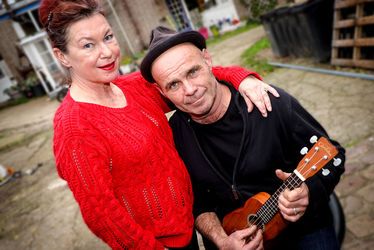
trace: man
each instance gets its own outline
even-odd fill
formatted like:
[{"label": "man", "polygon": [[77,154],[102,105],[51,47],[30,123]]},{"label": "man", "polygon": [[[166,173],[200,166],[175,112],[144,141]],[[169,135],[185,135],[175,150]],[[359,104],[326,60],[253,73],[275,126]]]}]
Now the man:
[{"label": "man", "polygon": [[[214,247],[211,242],[220,249],[255,249],[263,246],[246,239],[258,236],[242,229],[228,236],[223,229],[221,222],[226,214],[242,206],[247,199],[259,192],[273,193],[295,168],[302,157],[298,151],[307,144],[310,137],[314,135],[327,137],[325,130],[294,98],[279,88],[280,99],[271,98],[273,110],[266,119],[257,111],[248,114],[243,98],[228,84],[216,81],[211,71],[212,63],[211,58],[205,47],[205,42],[198,32],[174,33],[164,28],[156,28],[153,32],[150,50],[141,64],[142,75],[150,82],[156,82],[164,96],[171,100],[178,109],[170,120],[176,146],[189,171],[192,181],[195,198],[194,209],[196,228],[207,238],[205,246],[209,249]],[[332,219],[328,207],[328,199],[344,171],[343,164],[333,167],[331,163],[326,166],[330,173],[326,175],[319,173],[305,181],[300,187],[290,190],[286,189],[279,197],[279,210],[284,219],[290,222],[286,230],[278,236],[273,246],[278,249],[339,249],[332,225]],[[344,150],[337,142],[332,141],[339,151],[338,157],[344,160]]]}]

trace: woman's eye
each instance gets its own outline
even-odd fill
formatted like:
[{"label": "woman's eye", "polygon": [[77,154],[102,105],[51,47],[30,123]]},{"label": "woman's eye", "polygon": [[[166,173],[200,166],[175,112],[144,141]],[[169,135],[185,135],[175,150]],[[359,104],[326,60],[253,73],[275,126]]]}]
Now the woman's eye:
[{"label": "woman's eye", "polygon": [[108,34],[110,35],[105,36],[104,40],[107,41],[111,40],[113,38],[113,34]]},{"label": "woman's eye", "polygon": [[86,50],[87,49],[93,48],[93,43],[88,43],[83,46]]}]

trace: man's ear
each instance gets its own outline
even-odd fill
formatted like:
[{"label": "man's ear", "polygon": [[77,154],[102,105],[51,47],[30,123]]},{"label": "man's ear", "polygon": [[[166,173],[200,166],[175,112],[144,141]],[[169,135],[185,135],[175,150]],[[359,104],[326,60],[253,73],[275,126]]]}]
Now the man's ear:
[{"label": "man's ear", "polygon": [[53,52],[55,56],[61,64],[62,65],[67,68],[70,68],[71,66],[67,57],[65,53],[63,53],[60,49],[56,48],[53,48]]},{"label": "man's ear", "polygon": [[210,54],[206,48],[202,50],[202,54],[205,61],[209,67],[210,68],[212,68],[212,59]]}]

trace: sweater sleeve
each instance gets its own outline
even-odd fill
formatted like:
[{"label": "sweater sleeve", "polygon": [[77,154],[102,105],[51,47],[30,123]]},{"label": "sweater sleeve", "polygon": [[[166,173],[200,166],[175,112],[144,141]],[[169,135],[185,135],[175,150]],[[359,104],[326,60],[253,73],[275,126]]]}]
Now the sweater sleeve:
[{"label": "sweater sleeve", "polygon": [[132,82],[129,84],[135,85],[137,86],[137,90],[139,95],[141,96],[145,96],[150,99],[153,103],[155,105],[161,108],[164,112],[165,113],[170,112],[173,108],[174,110],[172,103],[162,95],[158,89],[156,84],[147,82],[142,76],[138,70],[130,75],[127,75],[132,77],[126,80]]},{"label": "sweater sleeve", "polygon": [[261,80],[263,80],[262,79],[258,73],[254,72],[238,66],[234,66],[226,67],[217,66],[212,69],[213,73],[218,80],[222,80],[233,84],[234,88],[238,90],[240,84],[246,77],[251,76],[255,77]]},{"label": "sweater sleeve", "polygon": [[[157,84],[147,82],[141,75],[138,71],[131,74],[124,76],[120,77],[118,81],[128,81],[137,86],[139,91],[139,95],[146,95],[153,101],[155,105],[159,106],[165,113],[169,112],[175,108],[173,104],[168,100],[164,98],[157,88]],[[249,76],[253,76],[261,80],[263,79],[256,72],[250,71],[244,68],[237,66],[225,67],[217,66],[212,69],[213,73],[218,80],[223,80],[227,82],[232,83],[235,88],[238,89],[240,84],[245,78]]]},{"label": "sweater sleeve", "polygon": [[315,175],[305,181],[306,184],[309,190],[309,204],[307,211],[308,214],[313,214],[318,210],[321,204],[327,204],[330,195],[339,181],[341,176],[344,172],[345,150],[338,142],[330,138],[325,130],[315,118],[303,108],[297,100],[291,97],[291,114],[289,120],[292,124],[288,125],[293,128],[292,133],[293,141],[295,141],[295,145],[299,146],[299,150],[308,143],[311,136],[315,135],[319,138],[323,136],[330,140],[330,142],[338,149],[338,155],[334,158],[340,158],[342,161],[341,165],[337,166],[333,165],[331,160],[324,168],[328,169],[331,172],[325,177],[320,170],[316,175]]},{"label": "sweater sleeve", "polygon": [[58,172],[61,177],[66,180],[79,205],[84,220],[92,232],[108,244],[113,249],[164,249],[163,245],[156,240],[152,232],[145,230],[138,224],[134,220],[125,208],[114,195],[112,180],[110,172],[110,161],[105,148],[98,138],[87,133],[83,136],[74,135],[61,137],[57,129],[55,133],[54,147]]}]

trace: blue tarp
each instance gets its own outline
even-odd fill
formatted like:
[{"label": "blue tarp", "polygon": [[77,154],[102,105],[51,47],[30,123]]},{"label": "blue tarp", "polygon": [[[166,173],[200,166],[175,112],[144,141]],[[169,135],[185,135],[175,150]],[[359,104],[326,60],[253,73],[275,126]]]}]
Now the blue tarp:
[{"label": "blue tarp", "polygon": [[[12,12],[14,16],[20,15],[25,13],[30,10],[38,9],[40,5],[40,1],[36,1],[32,3],[31,3],[21,7],[21,8],[11,10],[14,12]],[[0,21],[2,21],[6,20],[11,19],[11,14],[9,13],[4,13],[4,14],[0,16]]]}]

